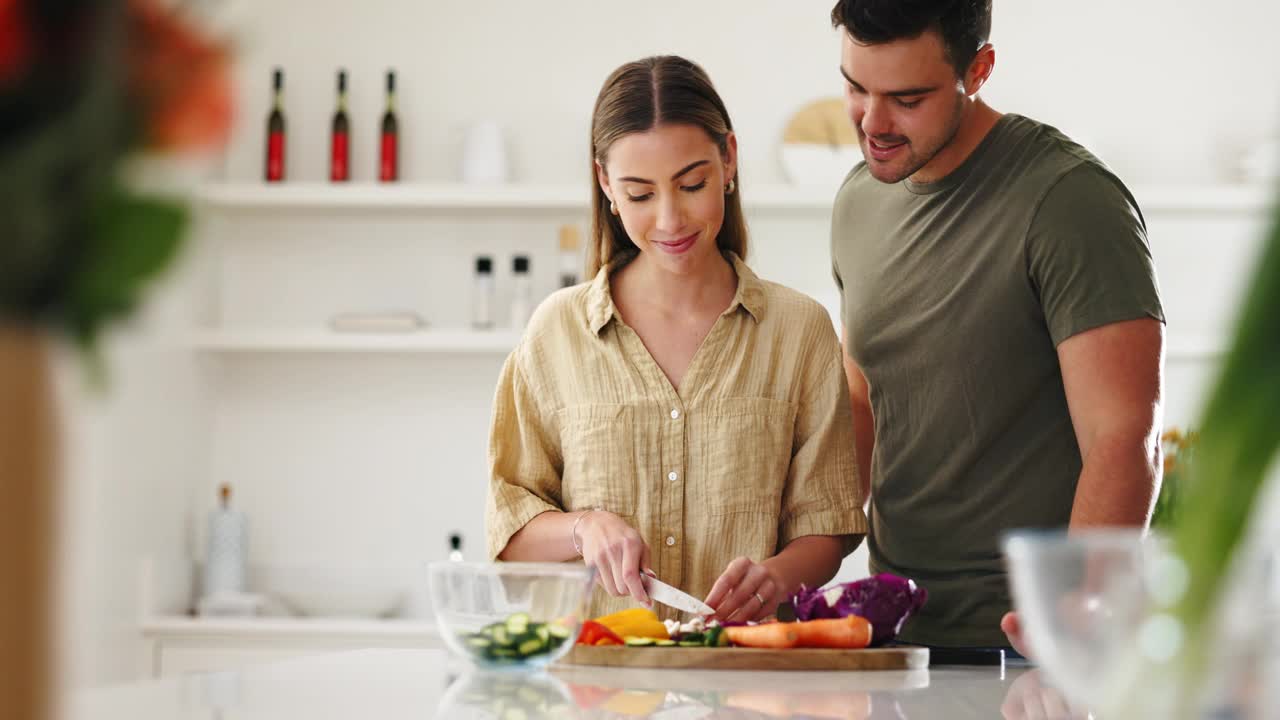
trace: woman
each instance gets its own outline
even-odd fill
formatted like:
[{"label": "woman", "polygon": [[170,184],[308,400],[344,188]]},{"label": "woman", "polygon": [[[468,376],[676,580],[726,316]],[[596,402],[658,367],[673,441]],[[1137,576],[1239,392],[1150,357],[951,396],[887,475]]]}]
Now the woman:
[{"label": "woman", "polygon": [[490,449],[491,485],[486,517],[489,555],[499,560],[571,561],[580,558],[597,569],[599,583],[610,598],[597,593],[592,615],[649,602],[640,577],[646,571],[707,601],[718,619],[746,620],[767,617],[800,586],[827,583],[867,530],[856,482],[850,407],[839,346],[828,313],[810,298],[759,278],[742,262],[748,245],[737,180],[737,143],[724,105],[700,66],[669,55],[628,63],[608,77],[595,104],[591,135],[594,221],[586,284],[559,291],[541,305],[502,371],[495,402]]}]

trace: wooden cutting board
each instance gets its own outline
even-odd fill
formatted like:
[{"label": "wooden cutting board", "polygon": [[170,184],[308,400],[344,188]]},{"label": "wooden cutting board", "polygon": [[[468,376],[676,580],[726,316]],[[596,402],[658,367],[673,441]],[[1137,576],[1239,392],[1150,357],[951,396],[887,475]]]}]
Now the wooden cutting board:
[{"label": "wooden cutting board", "polygon": [[821,670],[842,671],[865,670],[911,670],[928,668],[930,651],[926,648],[874,648],[851,650],[796,648],[778,650],[743,648],[625,647],[576,645],[560,662],[565,664],[637,668],[753,670]]}]

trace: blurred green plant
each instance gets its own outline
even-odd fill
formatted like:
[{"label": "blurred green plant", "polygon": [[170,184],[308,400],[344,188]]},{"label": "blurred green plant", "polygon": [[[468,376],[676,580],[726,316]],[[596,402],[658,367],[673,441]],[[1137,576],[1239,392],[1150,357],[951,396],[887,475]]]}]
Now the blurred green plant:
[{"label": "blurred green plant", "polygon": [[[1185,476],[1179,477],[1172,531],[1174,546],[1189,572],[1189,585],[1174,609],[1185,632],[1185,642],[1177,660],[1184,708],[1196,708],[1194,693],[1203,688],[1209,661],[1218,638],[1216,620],[1228,593],[1231,572],[1242,570],[1236,565],[1253,522],[1265,510],[1259,503],[1269,472],[1280,449],[1280,426],[1276,423],[1280,399],[1280,326],[1275,317],[1280,308],[1280,205],[1276,205],[1269,232],[1243,303],[1231,345],[1200,421],[1200,431],[1193,462],[1187,463]],[[1250,582],[1249,576],[1237,576],[1241,582]]]},{"label": "blurred green plant", "polygon": [[39,325],[69,336],[92,358],[102,328],[133,313],[145,286],[170,264],[179,250],[188,212],[181,200],[138,193],[121,181],[120,170],[126,158],[141,152],[181,151],[219,146],[229,131],[231,112],[226,53],[165,6],[149,0],[0,0],[0,324]]},{"label": "blurred green plant", "polygon": [[1163,456],[1163,481],[1154,508],[1150,525],[1154,529],[1168,531],[1176,522],[1187,476],[1194,461],[1199,434],[1193,431],[1184,432],[1176,427],[1168,430],[1161,437]]}]

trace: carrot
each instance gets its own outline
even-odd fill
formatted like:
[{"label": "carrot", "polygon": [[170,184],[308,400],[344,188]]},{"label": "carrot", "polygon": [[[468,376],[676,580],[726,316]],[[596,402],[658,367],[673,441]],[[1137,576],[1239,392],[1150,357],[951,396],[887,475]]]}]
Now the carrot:
[{"label": "carrot", "polygon": [[865,619],[854,614],[839,619],[821,619],[795,623],[799,647],[821,648],[855,649],[869,647],[872,637],[872,625]]},{"label": "carrot", "polygon": [[791,648],[797,646],[799,635],[794,628],[801,623],[791,623],[773,622],[756,625],[730,626],[724,628],[724,633],[734,645],[756,648],[780,649]]},{"label": "carrot", "polygon": [[817,648],[852,649],[865,648],[871,643],[872,629],[870,623],[862,617],[852,615],[843,618],[813,620],[801,622],[776,622],[757,625],[733,626],[724,628],[724,633],[734,645],[756,648],[783,649],[796,647]]}]

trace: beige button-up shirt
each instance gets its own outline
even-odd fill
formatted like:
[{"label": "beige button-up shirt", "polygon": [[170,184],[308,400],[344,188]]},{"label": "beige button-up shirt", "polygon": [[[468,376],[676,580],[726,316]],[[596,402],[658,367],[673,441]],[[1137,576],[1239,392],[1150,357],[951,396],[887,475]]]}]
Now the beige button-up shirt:
[{"label": "beige button-up shirt", "polygon": [[[827,311],[806,295],[758,278],[738,257],[731,256],[739,280],[735,297],[704,339],[677,392],[612,302],[608,269],[602,269],[592,282],[559,291],[542,303],[503,369],[496,393],[489,454],[491,476],[486,515],[488,553],[495,559],[515,533],[538,514],[601,508],[623,517],[639,531],[650,548],[652,567],[661,579],[703,598],[731,560],[742,555],[758,561],[779,553],[790,541],[806,535],[859,536],[868,531],[857,480],[850,404],[838,339]],[[598,587],[590,611],[593,616],[633,606],[629,598],[610,598]],[[858,537],[845,537],[846,552],[856,547]],[[677,614],[657,606],[665,618]]]}]

